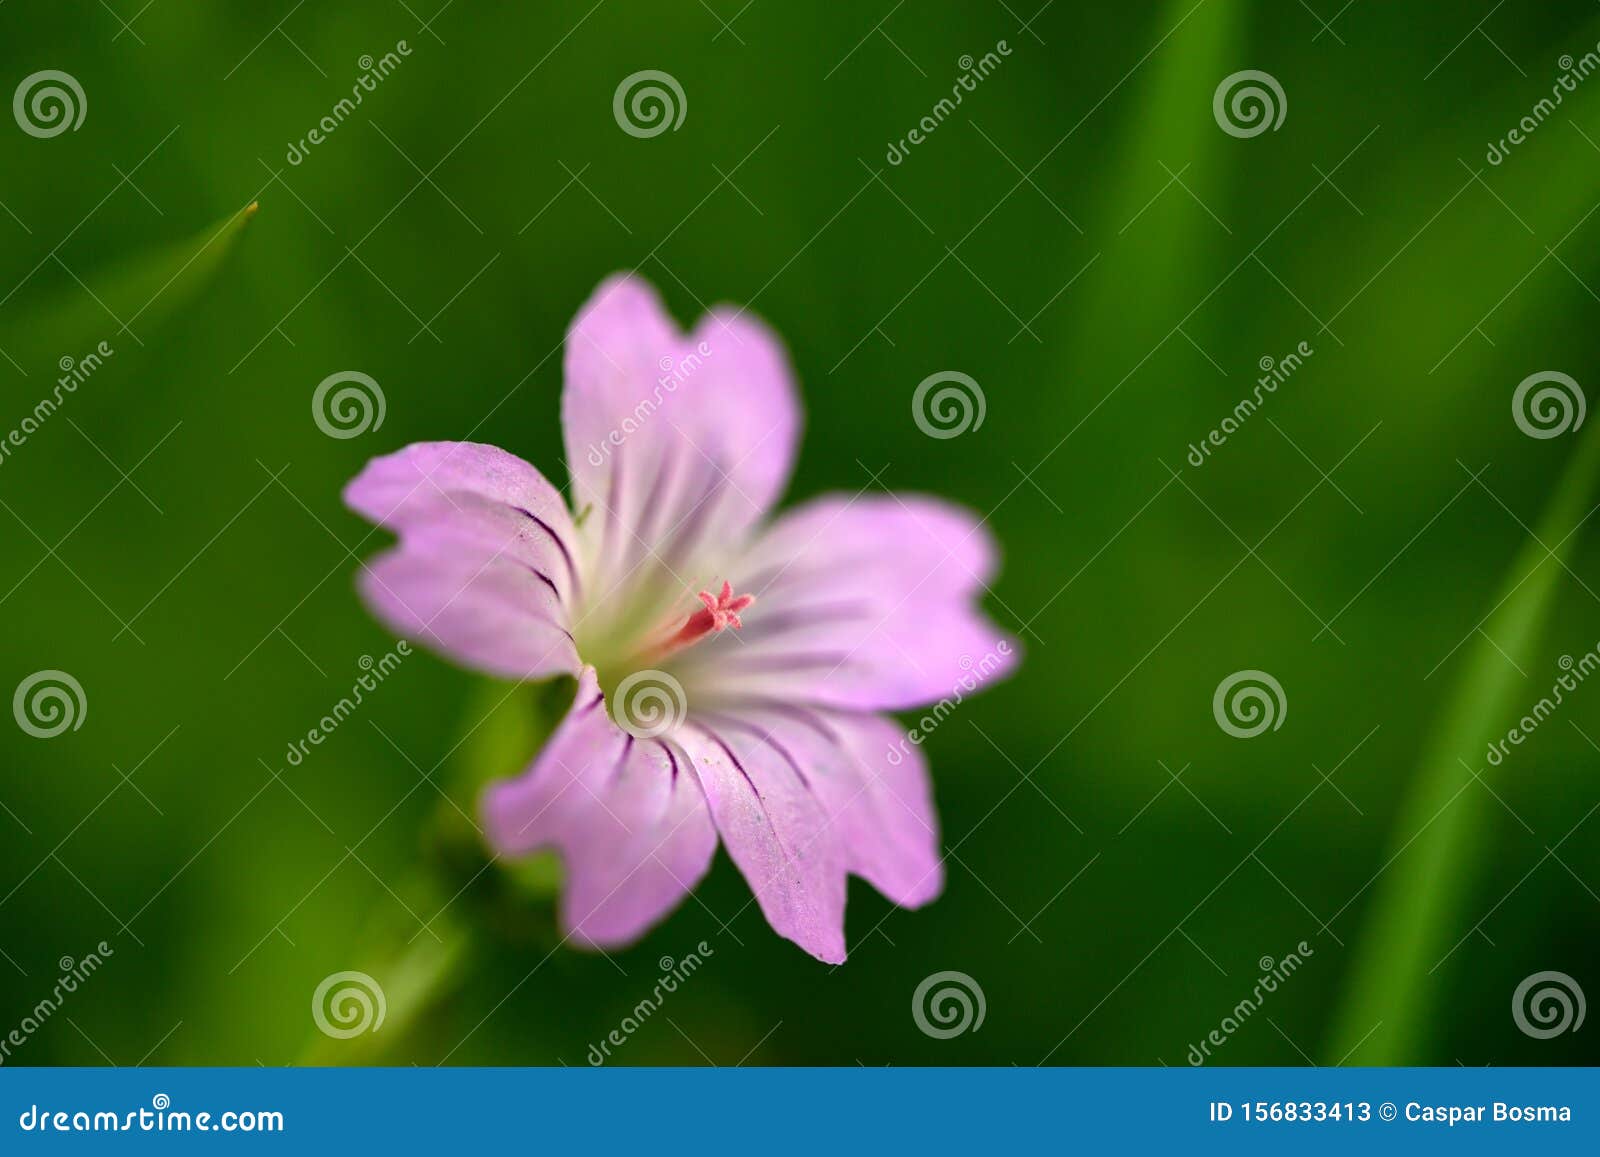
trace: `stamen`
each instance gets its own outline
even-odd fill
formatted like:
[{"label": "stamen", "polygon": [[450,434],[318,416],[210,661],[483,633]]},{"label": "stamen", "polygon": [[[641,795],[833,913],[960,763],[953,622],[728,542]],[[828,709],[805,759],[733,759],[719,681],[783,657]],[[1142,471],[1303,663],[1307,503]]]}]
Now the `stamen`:
[{"label": "stamen", "polygon": [[703,607],[690,615],[687,621],[660,647],[660,655],[681,649],[730,627],[737,629],[742,627],[740,612],[755,604],[755,596],[751,594],[734,595],[730,582],[724,581],[718,595],[702,590],[697,596]]}]

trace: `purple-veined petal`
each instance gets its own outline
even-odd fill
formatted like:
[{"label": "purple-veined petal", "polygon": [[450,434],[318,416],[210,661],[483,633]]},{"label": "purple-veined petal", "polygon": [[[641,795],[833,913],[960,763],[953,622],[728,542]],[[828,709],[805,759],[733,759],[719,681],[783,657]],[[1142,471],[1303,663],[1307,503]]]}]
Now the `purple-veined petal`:
[{"label": "purple-veined petal", "polygon": [[780,517],[749,551],[733,577],[737,589],[757,595],[757,604],[743,613],[743,629],[710,639],[683,654],[683,678],[694,683],[702,703],[771,698],[858,711],[905,710],[970,692],[1009,673],[1018,660],[1018,644],[976,607],[977,596],[994,571],[996,553],[988,533],[971,514],[930,498],[873,496],[820,498]]},{"label": "purple-veined petal", "polygon": [[825,811],[828,822],[842,844],[847,871],[866,880],[895,905],[914,909],[929,902],[941,892],[944,880],[936,815],[926,761],[920,749],[893,720],[879,716],[792,707],[774,707],[726,714],[711,713],[711,723],[722,732],[734,731],[762,739],[804,772],[806,783]]},{"label": "purple-veined petal", "polygon": [[684,582],[701,584],[767,513],[787,482],[798,443],[800,418],[794,381],[779,339],[755,319],[725,307],[711,312],[689,336],[680,333],[652,288],[634,275],[608,278],[583,308],[567,336],[562,417],[576,508],[587,511],[582,528],[602,598],[621,590],[661,588],[676,596]]},{"label": "purple-veined petal", "polygon": [[563,926],[576,942],[605,948],[631,943],[673,909],[706,874],[718,841],[699,780],[666,741],[636,739],[616,726],[607,713],[593,668],[584,668],[570,712],[525,775],[490,787],[483,796],[481,808],[491,845],[503,855],[518,856],[546,846],[559,850],[567,873],[561,905]]},{"label": "purple-veined petal", "polygon": [[523,562],[549,578],[562,598],[571,605],[578,580],[574,550],[577,538],[568,513],[557,489],[527,462],[493,446],[462,442],[415,443],[391,454],[372,459],[344,491],[345,504],[378,526],[405,538],[412,532],[425,532],[437,546],[451,539],[462,548],[478,549],[480,558],[503,554]]},{"label": "purple-veined petal", "polygon": [[725,847],[751,887],[770,927],[822,961],[841,964],[846,956],[843,925],[846,890],[846,869],[840,834],[830,823],[827,812],[806,782],[804,770],[786,756],[782,749],[751,731],[698,722],[692,718],[674,737],[690,755]]},{"label": "purple-veined petal", "polygon": [[463,664],[507,679],[535,679],[577,670],[579,660],[567,623],[567,612],[548,577],[506,554],[488,555],[464,548],[448,536],[412,533],[397,547],[364,564],[357,585],[373,613],[395,632]]}]

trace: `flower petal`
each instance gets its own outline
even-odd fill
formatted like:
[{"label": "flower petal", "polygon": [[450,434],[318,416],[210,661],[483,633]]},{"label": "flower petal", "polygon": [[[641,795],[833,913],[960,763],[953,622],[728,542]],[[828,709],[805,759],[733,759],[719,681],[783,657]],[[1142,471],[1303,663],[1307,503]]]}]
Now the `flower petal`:
[{"label": "flower petal", "polygon": [[542,571],[570,605],[576,591],[577,569],[573,551],[577,536],[559,492],[531,464],[494,446],[462,442],[415,443],[395,453],[372,459],[344,491],[345,504],[374,523],[401,536],[420,528],[457,537],[463,545],[477,544],[486,556],[503,552]]},{"label": "flower petal", "polygon": [[628,576],[645,588],[667,586],[678,595],[684,582],[704,582],[778,499],[792,469],[801,424],[796,389],[780,341],[758,321],[728,308],[711,312],[690,336],[680,334],[652,288],[638,277],[623,275],[605,281],[582,310],[567,335],[562,418],[577,509],[590,509],[581,529],[591,558],[596,560],[596,586],[607,595]]},{"label": "flower petal", "polygon": [[576,942],[602,947],[630,944],[673,909],[706,873],[718,841],[698,778],[662,741],[638,740],[618,728],[606,712],[593,667],[584,667],[573,708],[525,775],[487,789],[481,807],[490,842],[501,854],[518,857],[544,845],[558,848],[568,874],[562,900],[563,925]]},{"label": "flower petal", "polygon": [[1018,644],[975,606],[978,594],[995,570],[996,551],[984,527],[968,512],[926,497],[827,497],[815,500],[779,518],[738,565],[734,584],[757,595],[757,605],[742,613],[743,628],[706,641],[684,654],[679,675],[695,686],[697,703],[772,699],[863,711],[908,709],[973,691],[981,684],[1008,674],[1018,661]]},{"label": "flower petal", "polygon": [[842,963],[846,956],[843,925],[846,890],[846,870],[839,833],[831,828],[826,811],[807,785],[804,773],[780,748],[759,734],[692,721],[675,735],[691,758],[725,847],[751,887],[772,929],[826,963]]},{"label": "flower petal", "polygon": [[579,662],[562,603],[544,575],[507,556],[481,558],[450,537],[412,533],[401,546],[364,564],[357,585],[373,613],[395,632],[470,667],[508,679],[529,680],[577,670]]},{"label": "flower petal", "polygon": [[762,737],[801,770],[842,844],[848,872],[865,879],[895,905],[912,909],[928,903],[942,891],[944,877],[931,784],[923,754],[894,721],[880,716],[785,707],[777,707],[713,717],[722,729],[742,730]]}]

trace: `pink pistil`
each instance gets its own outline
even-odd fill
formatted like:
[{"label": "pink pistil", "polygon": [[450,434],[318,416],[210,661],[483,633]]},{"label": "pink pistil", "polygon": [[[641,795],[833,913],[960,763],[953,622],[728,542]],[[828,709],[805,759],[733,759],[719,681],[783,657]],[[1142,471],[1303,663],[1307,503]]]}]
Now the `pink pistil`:
[{"label": "pink pistil", "polygon": [[739,613],[755,603],[755,596],[750,594],[734,595],[731,584],[725,580],[719,594],[715,595],[703,590],[696,595],[704,606],[692,614],[677,632],[663,644],[661,650],[663,654],[681,649],[730,627],[737,629],[743,627]]}]

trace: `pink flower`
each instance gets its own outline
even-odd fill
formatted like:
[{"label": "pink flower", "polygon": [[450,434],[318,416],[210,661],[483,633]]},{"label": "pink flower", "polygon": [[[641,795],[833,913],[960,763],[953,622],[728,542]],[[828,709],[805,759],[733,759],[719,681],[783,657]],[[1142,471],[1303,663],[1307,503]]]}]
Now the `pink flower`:
[{"label": "pink flower", "polygon": [[468,666],[516,681],[574,674],[579,686],[570,712],[527,771],[486,791],[481,807],[491,845],[507,857],[553,846],[565,860],[562,923],[575,942],[604,948],[632,942],[675,907],[706,873],[720,837],[773,928],[825,962],[843,962],[846,874],[860,875],[898,906],[919,907],[940,893],[943,877],[930,785],[921,749],[885,712],[955,701],[1014,666],[1017,647],[974,606],[995,568],[995,546],[972,515],[928,497],[877,495],[819,497],[768,521],[794,464],[801,425],[796,386],[778,338],[739,310],[715,309],[687,337],[679,332],[649,285],[626,275],[603,283],[567,334],[562,415],[574,515],[553,485],[528,463],[491,445],[423,442],[370,462],[344,493],[350,507],[400,539],[362,573],[360,587],[373,612],[394,630]]}]

